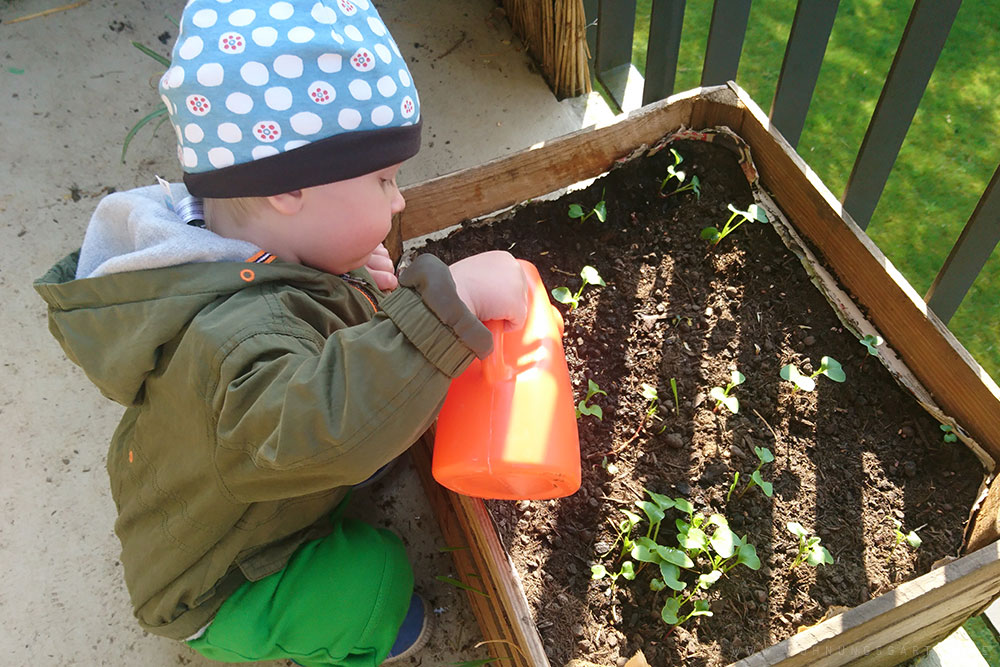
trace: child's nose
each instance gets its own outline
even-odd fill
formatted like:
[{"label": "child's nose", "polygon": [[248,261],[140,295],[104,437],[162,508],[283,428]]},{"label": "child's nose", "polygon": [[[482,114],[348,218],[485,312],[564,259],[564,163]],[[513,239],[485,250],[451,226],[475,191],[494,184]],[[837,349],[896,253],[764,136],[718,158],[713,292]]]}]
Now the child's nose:
[{"label": "child's nose", "polygon": [[403,211],[405,207],[405,200],[401,193],[397,188],[394,196],[392,202],[391,209],[393,214],[399,213]]}]

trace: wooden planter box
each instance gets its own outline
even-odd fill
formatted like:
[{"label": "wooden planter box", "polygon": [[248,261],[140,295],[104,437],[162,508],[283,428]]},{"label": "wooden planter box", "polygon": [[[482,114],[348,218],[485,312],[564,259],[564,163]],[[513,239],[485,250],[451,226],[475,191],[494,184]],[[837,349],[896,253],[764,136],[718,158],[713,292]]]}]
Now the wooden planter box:
[{"label": "wooden planter box", "polygon": [[[614,162],[680,128],[730,127],[750,145],[762,187],[784,218],[775,223],[782,235],[801,236],[821,255],[830,274],[813,260],[809,261],[818,283],[850,328],[863,335],[877,330],[887,341],[886,364],[895,377],[940,421],[956,425],[964,441],[992,471],[1000,456],[1000,390],[844,210],[830,192],[773,127],[757,105],[739,87],[731,84],[688,92],[639,110],[607,127],[583,130],[549,141],[543,146],[409,187],[404,192],[408,207],[397,219],[389,246],[398,255],[402,242],[510,207],[606,172]],[[737,665],[894,665],[922,652],[1000,596],[1000,490],[985,479],[983,497],[967,528],[965,556],[740,661]],[[480,576],[475,585],[488,595],[469,594],[475,614],[494,657],[506,659],[499,664],[535,667],[549,665],[518,578],[481,501],[451,493],[434,482],[430,474],[431,435],[411,450],[448,545],[471,547],[454,552],[459,571]]]}]

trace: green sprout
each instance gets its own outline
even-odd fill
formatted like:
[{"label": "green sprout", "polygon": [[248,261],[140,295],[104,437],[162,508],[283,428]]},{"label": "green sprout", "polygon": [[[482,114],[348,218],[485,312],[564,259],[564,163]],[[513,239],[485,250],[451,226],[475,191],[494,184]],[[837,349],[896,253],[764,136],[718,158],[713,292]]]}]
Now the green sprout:
[{"label": "green sprout", "polygon": [[957,441],[958,437],[951,425],[942,424],[938,426],[943,433],[942,438],[944,442],[949,443],[953,443]]},{"label": "green sprout", "polygon": [[[759,462],[755,470],[751,473],[750,478],[743,490],[739,494],[738,499],[742,497],[751,487],[756,486],[769,498],[773,496],[773,484],[763,480],[761,469],[764,465],[773,462],[775,458],[771,451],[765,447],[755,447],[754,450]],[[740,475],[737,471],[727,493],[727,503],[739,481]]]},{"label": "green sprout", "polygon": [[676,380],[674,377],[671,377],[670,384],[675,404],[675,415],[679,415],[679,405],[678,392]]},{"label": "green sprout", "polygon": [[730,392],[737,386],[741,384],[745,381],[745,376],[737,370],[732,370],[731,381],[725,389],[718,387],[713,387],[710,392],[710,397],[717,401],[713,411],[718,411],[719,407],[724,404],[734,414],[739,412],[739,401],[737,397],[730,395]]},{"label": "green sprout", "polygon": [[[696,195],[700,200],[700,180],[696,175],[692,175],[690,180],[685,186],[686,172],[677,168],[683,160],[682,156],[674,149],[671,148],[670,151],[674,157],[674,164],[667,167],[667,175],[661,182],[659,189],[659,195],[664,198],[687,191],[693,191]],[[667,184],[671,179],[676,179],[677,183],[677,188],[664,194],[664,190]]]},{"label": "green sprout", "polygon": [[588,389],[585,398],[579,402],[576,408],[576,416],[578,420],[583,415],[589,415],[596,416],[599,420],[603,421],[603,412],[601,407],[596,405],[587,405],[587,403],[594,395],[598,394],[607,395],[607,392],[601,389],[592,379],[588,379]]},{"label": "green sprout", "polygon": [[893,554],[898,546],[904,541],[913,551],[920,547],[923,542],[915,530],[910,531],[904,535],[901,530],[903,524],[897,519],[893,518],[895,540],[887,561],[891,561]]},{"label": "green sprout", "polygon": [[602,198],[589,212],[585,212],[582,206],[578,204],[570,204],[568,211],[568,216],[572,219],[579,219],[581,223],[586,221],[590,217],[595,215],[600,222],[605,222],[607,215],[606,203],[604,200],[604,192],[602,189]]},{"label": "green sprout", "polygon": [[821,565],[831,564],[835,561],[829,551],[824,547],[820,545],[821,538],[817,536],[810,536],[801,524],[794,522],[787,522],[787,529],[798,538],[798,553],[789,569],[793,569],[801,564],[806,563],[815,567]]},{"label": "green sprout", "polygon": [[[712,616],[708,599],[693,599],[700,591],[708,589],[735,566],[741,564],[752,570],[758,570],[761,565],[754,546],[731,530],[725,517],[720,514],[713,514],[707,518],[700,514],[694,514],[692,506],[686,500],[684,508],[677,502],[683,499],[675,499],[676,508],[687,510],[688,520],[678,519],[674,522],[678,530],[677,537],[680,550],[654,544],[652,549],[637,553],[645,545],[640,539],[632,555],[641,561],[647,556],[659,566],[661,577],[651,580],[650,588],[655,591],[670,587],[676,593],[666,599],[661,610],[661,618],[667,624],[677,626],[696,616]],[[685,596],[682,592],[688,585],[678,578],[681,568],[692,569],[697,561],[704,561],[691,592]],[[685,614],[683,610],[689,602],[692,606]]]},{"label": "green sprout", "polygon": [[840,363],[832,357],[823,356],[818,370],[808,376],[803,375],[794,364],[789,364],[782,367],[779,374],[781,378],[794,383],[796,387],[793,391],[800,389],[807,391],[815,390],[815,378],[821,374],[836,382],[841,383],[847,379]]},{"label": "green sprout", "polygon": [[[628,558],[615,571],[600,562],[591,566],[591,579],[609,579],[613,589],[618,578],[633,580],[647,565],[655,571],[648,587],[655,592],[669,589],[673,594],[666,598],[661,610],[662,621],[673,626],[679,625],[695,616],[712,616],[709,601],[699,596],[736,566],[741,565],[757,571],[761,566],[755,547],[731,530],[725,517],[719,513],[708,516],[695,512],[693,505],[684,498],[672,498],[646,490],[649,500],[634,502],[645,514],[648,525],[644,534],[633,540],[631,535],[642,519],[633,512],[622,510],[627,517],[618,524],[616,541],[601,557],[606,557],[622,542],[618,558]],[[685,516],[675,520],[677,547],[669,546],[658,542],[667,511],[672,509],[682,512]]]},{"label": "green sprout", "polygon": [[605,282],[594,267],[587,265],[581,270],[580,275],[582,279],[582,283],[579,290],[574,294],[566,287],[557,287],[550,291],[554,299],[561,303],[570,305],[570,312],[578,307],[584,288],[588,285],[595,285],[606,286]]},{"label": "green sprout", "polygon": [[867,334],[858,341],[866,347],[869,355],[874,356],[878,356],[877,347],[884,343],[884,339],[880,335]]},{"label": "green sprout", "polygon": [[721,231],[715,227],[706,227],[701,230],[701,238],[710,241],[713,245],[717,245],[721,240],[734,231],[746,221],[767,223],[769,220],[762,208],[755,204],[751,204],[746,211],[737,209],[730,203],[727,208],[733,213],[723,227]]},{"label": "green sprout", "polygon": [[654,416],[657,411],[658,405],[658,392],[655,386],[648,383],[642,383],[640,389],[641,395],[649,402],[646,408],[645,419],[649,419],[650,417]]}]

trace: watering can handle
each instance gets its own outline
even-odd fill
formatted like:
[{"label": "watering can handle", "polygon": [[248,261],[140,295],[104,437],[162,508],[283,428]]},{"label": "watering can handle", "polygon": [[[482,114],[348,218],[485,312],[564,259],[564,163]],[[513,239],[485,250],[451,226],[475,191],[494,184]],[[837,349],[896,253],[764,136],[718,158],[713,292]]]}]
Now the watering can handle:
[{"label": "watering can handle", "polygon": [[513,374],[505,362],[503,352],[504,320],[490,320],[484,323],[490,331],[493,337],[493,351],[482,361],[483,373],[485,380],[492,384],[508,379]]}]

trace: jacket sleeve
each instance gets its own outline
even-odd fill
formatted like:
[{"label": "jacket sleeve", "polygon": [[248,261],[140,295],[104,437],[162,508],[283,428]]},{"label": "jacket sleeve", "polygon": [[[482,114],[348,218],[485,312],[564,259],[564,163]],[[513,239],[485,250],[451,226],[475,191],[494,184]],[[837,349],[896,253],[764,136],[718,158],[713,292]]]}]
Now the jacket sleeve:
[{"label": "jacket sleeve", "polygon": [[490,334],[457,297],[449,271],[440,260],[424,254],[400,276],[400,287],[381,301],[381,311],[364,324],[342,328],[325,337],[316,335],[315,328],[285,324],[280,330],[263,330],[246,335],[221,361],[219,386],[212,392],[218,417],[216,467],[222,483],[235,500],[249,502],[295,497],[335,487],[357,484],[407,448],[429,427],[441,407],[450,381],[466,368],[475,355],[485,357],[493,346]]}]

